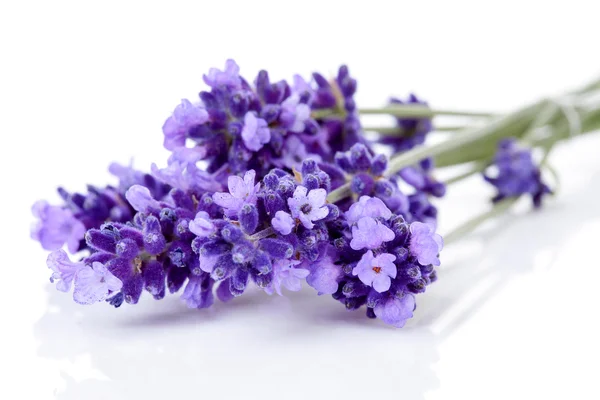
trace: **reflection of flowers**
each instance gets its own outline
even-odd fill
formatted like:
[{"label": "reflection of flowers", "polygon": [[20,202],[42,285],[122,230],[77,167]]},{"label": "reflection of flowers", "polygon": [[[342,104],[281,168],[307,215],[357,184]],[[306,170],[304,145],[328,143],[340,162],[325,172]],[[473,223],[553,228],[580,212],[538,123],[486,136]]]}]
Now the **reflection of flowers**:
[{"label": "reflection of flowers", "polygon": [[[391,393],[399,383],[410,400],[422,398],[424,392],[438,385],[430,365],[436,360],[436,337],[426,328],[406,332],[407,340],[398,340],[398,332],[382,324],[365,326],[362,316],[340,310],[335,302],[321,301],[308,290],[293,295],[297,297],[292,304],[277,296],[278,302],[258,292],[250,293],[246,301],[234,301],[225,307],[234,318],[230,321],[214,321],[214,318],[228,318],[223,312],[200,311],[183,308],[172,298],[155,303],[145,298],[135,309],[125,306],[119,309],[117,317],[111,308],[96,308],[82,314],[76,306],[50,286],[50,310],[35,325],[36,339],[41,343],[37,353],[44,358],[75,361],[85,354],[90,356],[93,370],[90,378],[79,381],[64,373],[66,389],[56,395],[59,400],[116,400],[136,398],[153,399],[162,398],[187,397],[201,386],[206,395],[220,393],[227,398],[254,398],[248,393],[258,393],[258,382],[247,374],[248,369],[273,378],[273,397],[261,393],[261,399],[279,398],[286,385],[299,377],[309,380],[331,373],[332,364],[354,339],[343,330],[331,330],[333,326],[356,323],[362,334],[375,337],[371,350],[395,368],[388,384],[383,384],[379,390]],[[274,319],[274,303],[265,307],[264,324],[252,324],[261,318],[257,300],[297,307],[292,314],[287,309]],[[282,360],[294,356],[297,374],[289,374]],[[354,366],[349,362],[336,367],[336,374],[350,374]],[[368,393],[369,387],[365,384],[352,387],[352,394]],[[310,388],[306,386],[305,393],[297,389],[295,398],[311,398]],[[324,346],[313,347],[315,337],[322,341],[328,336]],[[253,342],[252,347],[239,340],[240,334]],[[231,363],[227,354],[236,354],[236,363]],[[232,377],[241,384],[229,387]],[[314,356],[321,360],[321,365],[314,365]],[[237,328],[227,330],[227,322]],[[314,315],[314,310],[327,314]],[[253,309],[252,315],[247,311],[248,306]],[[288,340],[273,340],[275,336]],[[311,368],[303,368],[310,361]],[[315,324],[315,318],[324,325]],[[79,370],[78,377],[86,373]],[[339,316],[337,321],[331,314]],[[290,352],[306,354],[301,356]]]}]

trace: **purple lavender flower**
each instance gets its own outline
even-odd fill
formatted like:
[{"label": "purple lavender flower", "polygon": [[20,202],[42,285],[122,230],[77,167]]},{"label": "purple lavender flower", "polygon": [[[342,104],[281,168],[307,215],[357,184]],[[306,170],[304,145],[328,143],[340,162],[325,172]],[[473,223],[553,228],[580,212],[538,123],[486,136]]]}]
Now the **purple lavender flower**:
[{"label": "purple lavender flower", "polygon": [[397,270],[394,262],[396,258],[394,255],[386,253],[380,254],[374,258],[373,252],[370,250],[364,254],[359,262],[352,272],[354,276],[358,275],[359,279],[365,284],[373,287],[377,292],[381,293],[389,290],[391,283],[391,278],[396,278]]},{"label": "purple lavender flower", "polygon": [[376,220],[370,217],[363,217],[358,221],[356,225],[352,227],[352,239],[350,245],[354,250],[369,249],[377,249],[382,243],[392,241],[395,237],[393,231],[379,221]]},{"label": "purple lavender flower", "polygon": [[[380,143],[390,145],[394,152],[406,151],[424,143],[428,134],[432,131],[433,127],[431,118],[411,118],[401,117],[396,119],[399,130],[404,134],[400,135],[387,135],[380,139]],[[391,105],[397,104],[400,105],[413,105],[428,106],[427,102],[421,100],[415,95],[411,93],[408,99],[404,101],[396,98],[390,100]]]},{"label": "purple lavender flower", "polygon": [[183,99],[179,105],[175,109],[171,117],[167,119],[163,126],[164,140],[164,147],[169,150],[174,150],[185,145],[186,137],[189,131],[194,127],[203,124],[208,121],[209,116],[207,111],[201,105],[193,105],[189,100]]},{"label": "purple lavender flower", "polygon": [[122,288],[123,283],[116,277],[100,262],[93,262],[91,266],[82,268],[77,271],[75,276],[73,297],[76,302],[80,304],[91,304],[105,300],[110,293],[118,291]]},{"label": "purple lavender flower", "polygon": [[358,202],[353,204],[345,214],[348,223],[352,225],[358,222],[361,218],[365,217],[389,219],[392,215],[391,211],[387,207],[380,198],[365,196],[361,196]]},{"label": "purple lavender flower", "polygon": [[281,107],[282,109],[280,118],[286,128],[291,132],[300,133],[305,130],[305,123],[310,117],[310,107],[306,104],[300,102],[300,97],[298,94],[294,94],[282,102]]},{"label": "purple lavender flower", "polygon": [[254,184],[256,174],[254,170],[251,170],[246,172],[243,179],[238,176],[230,176],[228,179],[228,185],[229,193],[216,193],[213,195],[213,199],[216,204],[224,208],[226,215],[231,216],[237,215],[244,204],[256,204],[256,195],[260,187],[260,183]]},{"label": "purple lavender flower", "polygon": [[241,80],[239,73],[240,68],[231,58],[226,61],[224,72],[216,68],[211,68],[208,74],[203,76],[204,82],[209,86],[213,88],[223,87],[238,88],[241,86]]},{"label": "purple lavender flower", "polygon": [[429,265],[440,266],[440,261],[438,256],[443,246],[443,239],[439,234],[435,233],[434,225],[422,223],[417,221],[410,224],[411,239],[409,247],[411,254],[415,256],[421,265]]},{"label": "purple lavender flower", "polygon": [[291,215],[286,212],[280,210],[275,213],[275,217],[271,221],[273,228],[278,232],[283,235],[287,235],[291,233],[293,228],[295,227],[295,223]]},{"label": "purple lavender flower", "polygon": [[160,206],[158,202],[152,196],[148,188],[140,185],[134,185],[129,188],[125,194],[127,200],[136,211],[147,212],[152,209],[158,209]]},{"label": "purple lavender flower", "polygon": [[292,217],[299,219],[305,228],[311,229],[315,226],[313,222],[323,219],[329,214],[329,209],[325,206],[327,193],[324,189],[314,189],[309,191],[305,186],[298,186],[295,190],[292,198],[288,198],[288,204],[291,211]]},{"label": "purple lavender flower", "polygon": [[211,221],[208,213],[204,211],[199,211],[193,220],[189,222],[189,230],[193,233],[198,237],[203,238],[209,236],[215,232],[216,228],[212,221]]},{"label": "purple lavender flower", "polygon": [[498,170],[496,176],[484,174],[485,180],[495,186],[499,193],[492,199],[497,202],[505,198],[518,197],[524,194],[531,194],[535,208],[540,207],[544,195],[551,193],[550,188],[542,182],[540,169],[535,165],[530,149],[520,148],[514,138],[508,138],[499,142],[498,149],[494,159],[494,164]]},{"label": "purple lavender flower", "polygon": [[264,119],[256,117],[253,112],[247,112],[244,118],[244,124],[241,135],[245,145],[249,150],[256,151],[260,150],[263,146],[265,144],[269,142],[271,138],[271,134],[266,121]]},{"label": "purple lavender flower", "polygon": [[181,298],[189,308],[208,308],[213,304],[214,300],[212,289],[214,282],[207,276],[201,276],[193,275],[189,280],[185,288]]},{"label": "purple lavender flower", "polygon": [[33,205],[32,210],[33,215],[39,219],[32,227],[31,232],[31,237],[39,242],[45,250],[56,250],[62,247],[66,242],[69,253],[74,253],[78,251],[80,243],[84,236],[86,229],[84,224],[77,219],[71,211],[62,207],[49,205],[46,201],[38,201]]},{"label": "purple lavender flower", "polygon": [[415,307],[415,297],[411,294],[403,294],[402,298],[390,297],[381,301],[374,307],[374,314],[384,322],[399,328],[403,327],[408,319],[412,318]]},{"label": "purple lavender flower", "polygon": [[267,293],[272,294],[273,290],[282,297],[281,285],[291,291],[301,291],[302,281],[309,275],[310,271],[302,268],[295,268],[296,265],[300,264],[300,261],[291,259],[279,259],[273,265],[273,278],[272,285],[268,288]]},{"label": "purple lavender flower", "polygon": [[304,160],[311,159],[317,161],[321,161],[322,158],[317,154],[309,153],[304,142],[296,136],[289,136],[285,141],[283,146],[281,158],[272,160],[275,166],[287,168],[291,170],[294,169],[299,170]]},{"label": "purple lavender flower", "polygon": [[77,271],[85,267],[84,262],[71,262],[67,255],[61,248],[50,253],[47,259],[47,265],[53,272],[50,280],[52,283],[56,282],[56,286],[59,291],[68,292],[75,277]]},{"label": "purple lavender flower", "polygon": [[317,291],[319,295],[326,294],[334,294],[338,289],[340,281],[343,275],[342,266],[334,264],[334,257],[336,257],[336,252],[333,247],[329,247],[324,251],[324,255],[316,262],[308,265],[310,272],[306,279],[307,283]]}]

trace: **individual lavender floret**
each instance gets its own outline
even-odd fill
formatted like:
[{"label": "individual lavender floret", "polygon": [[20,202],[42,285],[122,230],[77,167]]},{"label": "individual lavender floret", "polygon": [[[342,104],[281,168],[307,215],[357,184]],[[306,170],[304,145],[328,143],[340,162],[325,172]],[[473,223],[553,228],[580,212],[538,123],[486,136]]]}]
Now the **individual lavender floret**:
[{"label": "individual lavender floret", "polygon": [[381,293],[389,290],[391,283],[391,279],[396,278],[397,274],[397,269],[394,262],[396,258],[393,254],[384,253],[374,256],[372,251],[370,250],[362,256],[356,267],[352,271],[353,275],[358,275],[359,279],[366,285],[372,286],[377,292]]},{"label": "individual lavender floret", "polygon": [[430,265],[439,266],[440,262],[438,256],[443,246],[443,239],[439,234],[435,233],[435,227],[431,224],[427,224],[416,221],[410,225],[410,229],[411,237],[409,247],[411,254],[415,257],[421,265]]},{"label": "individual lavender floret", "polygon": [[71,262],[65,251],[58,249],[49,254],[47,260],[47,265],[53,272],[50,279],[52,283],[56,282],[56,286],[59,291],[68,292],[75,277],[77,271],[85,267],[84,262]]},{"label": "individual lavender floret", "polygon": [[301,263],[299,260],[288,259],[290,260],[281,259],[274,262],[273,267],[273,273],[274,275],[272,285],[266,289],[267,293],[272,294],[273,290],[282,297],[281,285],[290,291],[297,291],[301,290],[303,280],[308,276],[310,272],[308,269],[294,267]]},{"label": "individual lavender floret", "polygon": [[213,199],[216,204],[224,208],[226,215],[231,216],[237,215],[244,204],[250,204],[254,205],[256,202],[256,196],[260,186],[260,183],[254,184],[256,174],[254,170],[246,172],[243,179],[238,176],[230,176],[228,179],[228,183],[229,193],[216,193],[213,195]]},{"label": "individual lavender floret", "polygon": [[112,293],[119,291],[122,286],[122,282],[111,273],[102,263],[95,261],[88,264],[84,262],[71,262],[64,251],[59,249],[53,252],[48,256],[47,265],[53,272],[50,278],[51,282],[57,282],[57,289],[64,292],[69,292],[72,283],[74,283],[74,290],[73,297],[76,302],[82,304],[93,304],[104,300]]},{"label": "individual lavender floret", "polygon": [[[398,128],[402,135],[386,135],[380,139],[379,143],[390,145],[395,153],[409,150],[424,143],[427,136],[433,127],[431,118],[414,118],[400,117],[396,119]],[[410,94],[408,99],[404,101],[393,97],[390,101],[390,105],[411,105],[428,106],[427,102],[420,100],[415,94]]]},{"label": "individual lavender floret", "polygon": [[33,215],[39,219],[32,227],[31,232],[31,237],[39,242],[45,250],[55,250],[60,249],[66,242],[69,252],[74,253],[78,251],[80,243],[84,236],[86,229],[85,225],[75,217],[72,211],[58,206],[51,206],[45,201],[38,201],[33,205],[32,210]]},{"label": "individual lavender floret", "polygon": [[390,241],[394,239],[394,233],[380,221],[378,221],[370,217],[362,217],[352,228],[352,238],[350,245],[354,250],[369,249],[374,249],[379,247],[382,243]]},{"label": "individual lavender floret", "polygon": [[247,112],[244,119],[244,125],[241,134],[243,141],[247,148],[253,151],[258,151],[266,144],[270,142],[271,134],[267,123],[264,119],[256,117],[253,112]]},{"label": "individual lavender floret", "polygon": [[208,121],[209,117],[207,110],[201,105],[194,105],[188,99],[183,99],[173,112],[172,116],[167,119],[162,128],[164,135],[164,147],[169,150],[173,150],[185,146],[186,138],[191,129],[203,124]]},{"label": "individual lavender floret", "polygon": [[532,196],[534,206],[537,208],[541,206],[543,196],[551,193],[550,188],[542,181],[540,168],[534,163],[530,149],[519,147],[516,140],[512,138],[508,138],[499,142],[493,165],[497,168],[497,173],[494,177],[487,173],[484,174],[485,180],[495,186],[498,192],[492,200],[496,202],[500,201],[506,198],[518,197],[527,193]]},{"label": "individual lavender floret", "polygon": [[292,217],[299,219],[306,229],[312,229],[314,226],[314,222],[323,219],[328,215],[329,211],[325,204],[327,193],[325,189],[314,189],[309,191],[305,186],[298,186],[295,190],[292,198],[288,198],[288,204],[290,208]]},{"label": "individual lavender floret", "polygon": [[275,217],[271,221],[273,228],[278,232],[283,235],[287,235],[291,233],[292,229],[295,227],[295,223],[291,215],[284,211],[279,210],[275,213]]},{"label": "individual lavender floret", "polygon": [[117,278],[100,262],[93,262],[91,266],[82,268],[77,271],[74,283],[74,290],[73,297],[76,302],[80,304],[84,304],[88,305],[103,301],[112,293],[118,291],[122,288],[123,283]]}]

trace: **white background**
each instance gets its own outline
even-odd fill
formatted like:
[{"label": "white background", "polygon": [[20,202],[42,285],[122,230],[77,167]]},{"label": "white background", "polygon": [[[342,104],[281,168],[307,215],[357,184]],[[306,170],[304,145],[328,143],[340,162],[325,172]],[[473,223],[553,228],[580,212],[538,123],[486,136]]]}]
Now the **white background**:
[{"label": "white background", "polygon": [[[79,306],[49,285],[44,251],[28,238],[31,205],[37,198],[57,199],[53,188],[59,184],[81,191],[85,183],[108,184],[107,165],[114,160],[126,163],[133,155],[137,166],[147,169],[151,161],[165,162],[167,153],[161,149],[161,125],[182,96],[192,98],[204,87],[200,76],[212,66],[222,67],[226,58],[234,57],[249,80],[263,67],[277,80],[317,70],[332,75],[343,62],[359,80],[358,103],[364,106],[380,105],[390,96],[415,91],[436,107],[506,111],[543,96],[551,96],[580,85],[600,74],[597,1],[504,1],[370,2],[209,1],[177,2],[116,2],[4,1],[0,6],[1,238],[2,264],[0,366],[0,399],[62,400],[187,398],[312,399],[396,398],[401,399],[473,399],[600,398],[597,381],[600,346],[597,242],[600,228],[600,137],[581,138],[560,147],[551,159],[562,175],[562,190],[541,212],[507,216],[443,252],[440,280],[419,298],[415,318],[401,331],[344,311],[338,303],[307,290],[290,296],[292,301],[254,293],[208,311],[187,310],[175,295],[158,303],[146,298],[137,307]],[[441,204],[441,230],[446,232],[470,215],[485,210],[490,192],[475,178],[458,186]]]}]

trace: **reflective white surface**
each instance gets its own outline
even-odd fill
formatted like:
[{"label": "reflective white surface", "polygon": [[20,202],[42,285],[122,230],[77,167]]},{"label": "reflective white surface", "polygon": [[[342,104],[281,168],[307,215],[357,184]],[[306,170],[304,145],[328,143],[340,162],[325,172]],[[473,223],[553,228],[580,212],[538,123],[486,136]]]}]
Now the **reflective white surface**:
[{"label": "reflective white surface", "polygon": [[[290,32],[273,34],[286,25],[277,19],[282,11],[272,4],[253,2],[237,8],[228,3],[155,6],[90,9],[79,5],[15,5],[0,13],[10,62],[2,74],[3,142],[0,161],[3,181],[1,242],[3,278],[0,306],[3,324],[0,345],[0,399],[65,400],[195,398],[292,399],[353,399],[382,397],[404,399],[475,399],[600,398],[596,381],[600,356],[598,317],[598,241],[600,229],[600,135],[559,147],[551,159],[563,178],[561,191],[539,212],[516,212],[483,227],[464,241],[443,251],[439,279],[419,300],[415,317],[401,331],[366,319],[362,312],[350,313],[329,297],[317,297],[310,288],[281,299],[255,292],[209,310],[188,310],[175,295],[157,303],[145,296],[139,305],[114,309],[105,305],[81,307],[49,284],[44,252],[28,238],[29,206],[36,198],[51,197],[57,183],[78,191],[88,182],[102,184],[108,181],[104,166],[114,159],[125,163],[132,154],[141,168],[165,159],[159,126],[180,97],[193,96],[202,86],[200,75],[210,66],[220,66],[226,57],[235,57],[248,77],[264,66],[277,78],[315,69],[330,72],[341,62],[347,62],[359,80],[359,103],[374,106],[393,93],[402,95],[413,89],[439,107],[507,110],[541,96],[555,94],[592,78],[599,69],[600,56],[584,51],[596,42],[591,27],[593,11],[572,3],[578,19],[566,17],[564,8],[540,4],[520,5],[518,13],[508,7],[475,15],[479,3],[427,6],[375,1],[348,9],[345,18],[339,6],[318,3],[319,14],[337,17],[313,20],[316,3],[305,2],[284,14],[295,16]],[[439,205],[443,233],[470,216],[485,210],[490,193],[477,178],[455,187]],[[545,19],[535,17],[538,7],[544,7]]]}]

